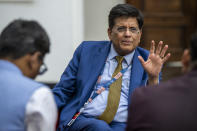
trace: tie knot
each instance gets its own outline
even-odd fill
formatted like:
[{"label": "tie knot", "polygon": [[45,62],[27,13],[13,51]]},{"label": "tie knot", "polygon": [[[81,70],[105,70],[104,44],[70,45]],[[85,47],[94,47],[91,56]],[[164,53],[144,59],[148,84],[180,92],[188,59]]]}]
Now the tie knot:
[{"label": "tie knot", "polygon": [[119,64],[122,63],[122,62],[124,58],[123,56],[116,56],[116,59]]}]

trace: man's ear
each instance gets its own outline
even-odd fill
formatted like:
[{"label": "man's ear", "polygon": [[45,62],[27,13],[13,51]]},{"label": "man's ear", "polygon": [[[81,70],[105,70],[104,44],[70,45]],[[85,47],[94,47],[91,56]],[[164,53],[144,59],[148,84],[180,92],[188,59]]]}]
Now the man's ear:
[{"label": "man's ear", "polygon": [[107,30],[109,39],[111,40],[111,36],[112,30],[111,28],[107,28],[109,29]]},{"label": "man's ear", "polygon": [[191,58],[190,54],[189,49],[185,49],[183,55],[182,56],[182,60],[181,60],[183,67],[182,68],[182,72],[185,73],[189,71],[190,69],[190,64]]},{"label": "man's ear", "polygon": [[41,54],[39,51],[34,52],[33,54],[29,54],[30,56],[28,57],[30,57],[29,61],[29,65],[30,69],[34,68],[34,66],[36,66],[38,62],[39,58]]},{"label": "man's ear", "polygon": [[140,43],[142,35],[142,29],[140,29],[139,34],[140,38],[138,43]]},{"label": "man's ear", "polygon": [[142,37],[142,29],[140,29],[140,34]]}]

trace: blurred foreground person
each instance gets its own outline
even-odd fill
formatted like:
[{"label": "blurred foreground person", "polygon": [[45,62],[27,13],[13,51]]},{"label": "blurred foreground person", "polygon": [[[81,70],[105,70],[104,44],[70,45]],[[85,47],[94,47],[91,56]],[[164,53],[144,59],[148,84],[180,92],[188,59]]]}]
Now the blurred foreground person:
[{"label": "blurred foreground person", "polygon": [[132,101],[129,110],[128,120],[127,131],[197,131],[197,106],[196,102],[197,98],[197,33],[192,36],[190,47],[190,51],[185,49],[182,59],[183,67],[182,71],[189,72],[182,76],[171,80],[156,86],[147,87],[136,89],[133,94]]},{"label": "blurred foreground person", "polygon": [[0,36],[0,131],[54,131],[57,117],[57,111],[55,102],[52,94],[49,88],[42,84],[34,81],[33,78],[35,78],[37,74],[42,74],[46,71],[46,67],[43,62],[45,54],[49,52],[49,48],[50,44],[49,39],[44,29],[35,21],[15,20],[8,25],[2,32]]}]

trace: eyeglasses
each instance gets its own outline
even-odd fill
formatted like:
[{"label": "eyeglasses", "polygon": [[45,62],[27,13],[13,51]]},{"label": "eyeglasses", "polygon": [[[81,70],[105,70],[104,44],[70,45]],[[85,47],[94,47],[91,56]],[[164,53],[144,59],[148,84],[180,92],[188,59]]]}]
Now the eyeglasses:
[{"label": "eyeglasses", "polygon": [[39,74],[37,75],[41,75],[45,73],[48,69],[45,63],[43,63],[40,67]]},{"label": "eyeglasses", "polygon": [[[122,33],[126,32],[128,28],[123,26],[118,27],[116,28],[117,32]],[[129,30],[132,34],[138,34],[139,33],[139,29],[134,27],[130,27]]]}]

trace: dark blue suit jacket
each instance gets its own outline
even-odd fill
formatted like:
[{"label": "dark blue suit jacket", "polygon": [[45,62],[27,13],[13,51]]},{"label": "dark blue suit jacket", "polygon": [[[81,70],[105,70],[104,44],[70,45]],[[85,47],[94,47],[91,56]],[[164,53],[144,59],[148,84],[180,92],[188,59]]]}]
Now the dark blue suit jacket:
[{"label": "dark blue suit jacket", "polygon": [[[60,81],[53,90],[58,107],[61,111],[60,116],[60,123],[59,127],[62,129],[72,118],[75,113],[83,106],[90,96],[93,90],[99,75],[103,69],[108,55],[111,47],[111,42],[107,41],[85,41],[77,48],[74,54],[72,59],[63,73]],[[148,78],[148,76],[137,57],[140,55],[146,60],[147,60],[149,53],[147,50],[137,47],[133,59],[131,72],[129,96],[134,89],[145,84]],[[130,98],[128,101],[130,102]]]}]

